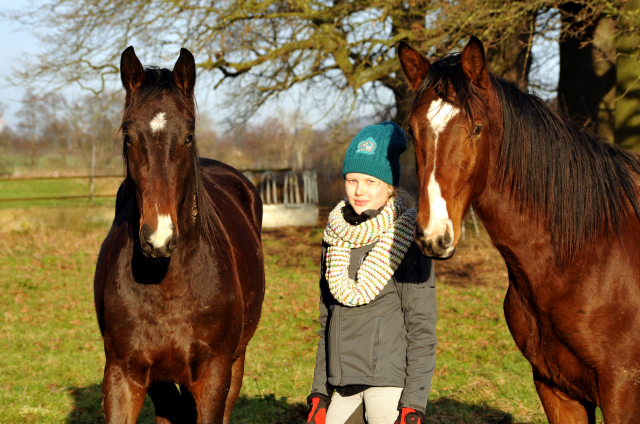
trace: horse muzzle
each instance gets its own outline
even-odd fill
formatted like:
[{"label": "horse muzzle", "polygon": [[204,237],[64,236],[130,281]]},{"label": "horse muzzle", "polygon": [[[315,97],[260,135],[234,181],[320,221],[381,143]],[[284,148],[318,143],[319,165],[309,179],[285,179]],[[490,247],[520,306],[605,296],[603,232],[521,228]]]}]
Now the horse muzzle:
[{"label": "horse muzzle", "polygon": [[453,244],[454,239],[448,228],[441,234],[427,234],[417,222],[416,224],[414,234],[414,239],[424,255],[431,258],[439,260],[443,260],[451,258],[455,252],[456,248]]},{"label": "horse muzzle", "polygon": [[159,222],[158,227],[154,232],[148,224],[143,224],[140,229],[140,244],[145,255],[152,258],[167,258],[171,256],[177,245],[177,232],[174,224],[170,222],[167,223]]}]

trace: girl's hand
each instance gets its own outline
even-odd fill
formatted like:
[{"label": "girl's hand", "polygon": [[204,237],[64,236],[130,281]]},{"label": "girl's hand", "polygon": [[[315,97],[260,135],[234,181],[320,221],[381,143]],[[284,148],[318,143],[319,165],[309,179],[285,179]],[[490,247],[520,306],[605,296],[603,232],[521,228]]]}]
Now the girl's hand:
[{"label": "girl's hand", "polygon": [[326,416],[326,412],[330,399],[329,397],[319,393],[313,393],[307,397],[307,401],[309,412],[307,423],[318,424],[325,424]]},{"label": "girl's hand", "polygon": [[395,424],[425,424],[425,416],[421,411],[410,408],[403,407],[400,412],[399,416]]}]

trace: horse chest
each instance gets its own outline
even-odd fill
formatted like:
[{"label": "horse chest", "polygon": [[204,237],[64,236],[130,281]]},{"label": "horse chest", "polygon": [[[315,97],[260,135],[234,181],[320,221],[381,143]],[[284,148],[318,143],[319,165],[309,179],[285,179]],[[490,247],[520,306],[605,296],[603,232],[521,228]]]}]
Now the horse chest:
[{"label": "horse chest", "polygon": [[235,317],[235,292],[227,290],[221,290],[219,281],[210,278],[193,277],[191,273],[174,272],[170,270],[159,284],[141,284],[130,274],[106,287],[107,293],[105,305],[107,332],[111,331],[128,336],[119,338],[118,344],[113,347],[120,352],[142,351],[151,353],[145,357],[154,358],[152,362],[160,358],[188,356],[189,346],[195,343],[207,345],[218,343]]},{"label": "horse chest", "polygon": [[564,314],[555,311],[562,308],[564,300],[559,294],[556,299],[551,300],[528,287],[524,290],[520,287],[523,282],[510,281],[504,304],[504,311],[509,328],[518,347],[531,364],[535,378],[549,382],[576,396],[594,401],[596,395],[591,389],[595,380],[595,376],[592,370],[575,354],[577,346],[591,342],[583,340],[577,326],[567,327]]}]

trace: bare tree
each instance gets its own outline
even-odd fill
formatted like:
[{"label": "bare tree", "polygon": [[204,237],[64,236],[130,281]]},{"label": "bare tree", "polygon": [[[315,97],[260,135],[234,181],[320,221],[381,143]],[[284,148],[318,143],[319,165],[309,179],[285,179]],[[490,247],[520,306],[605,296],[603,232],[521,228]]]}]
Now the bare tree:
[{"label": "bare tree", "polygon": [[534,32],[545,31],[531,25],[539,10],[554,6],[557,2],[539,0],[506,2],[466,0],[455,2],[444,0],[375,0],[353,1],[336,0],[228,1],[203,1],[143,0],[107,2],[100,0],[51,0],[28,12],[13,16],[23,22],[39,27],[45,43],[52,47],[21,75],[26,78],[55,78],[59,84],[76,83],[101,89],[105,80],[116,74],[119,54],[127,45],[134,44],[154,53],[156,58],[166,53],[174,54],[182,44],[191,49],[199,59],[200,70],[218,70],[214,80],[217,85],[224,84],[233,95],[236,121],[243,121],[268,101],[294,86],[298,86],[323,110],[337,104],[336,115],[344,116],[358,108],[371,111],[381,118],[392,118],[402,122],[407,110],[409,97],[393,47],[401,40],[408,41],[425,53],[443,54],[455,49],[472,34],[482,36],[496,70],[501,74],[526,83],[530,60],[530,45]]},{"label": "bare tree", "polygon": [[31,167],[35,166],[38,153],[41,147],[41,120],[39,119],[43,111],[42,105],[39,101],[39,97],[35,95],[33,91],[28,90],[21,101],[22,107],[17,111],[16,115],[20,120],[17,126],[21,134],[23,142],[22,144],[26,146],[28,152],[29,164]]},{"label": "bare tree", "polygon": [[635,32],[619,34],[617,38],[618,50],[616,65],[615,131],[615,142],[623,147],[640,150],[640,34],[638,30],[640,26],[640,0],[631,0],[626,3],[625,9],[630,12],[624,16],[623,25],[636,28]]},{"label": "bare tree", "polygon": [[[120,51],[133,43],[156,60],[166,54],[174,55],[181,45],[195,52],[201,74],[210,75],[213,86],[224,86],[229,96],[227,104],[235,122],[243,122],[267,102],[295,86],[318,109],[345,120],[356,110],[373,114],[378,118],[404,121],[411,97],[401,75],[394,45],[404,39],[426,54],[441,55],[456,50],[473,34],[483,39],[492,69],[502,76],[517,81],[523,89],[528,83],[533,37],[543,36],[565,41],[578,40],[578,48],[599,42],[588,33],[600,20],[607,20],[613,28],[609,36],[618,40],[634,34],[638,8],[624,7],[628,0],[525,1],[465,0],[367,0],[357,1],[335,0],[210,0],[206,1],[172,0],[77,0],[49,0],[12,17],[35,27],[49,49],[24,70],[22,77],[28,80],[46,78],[63,85],[73,82],[100,91],[108,79],[117,77]],[[537,18],[554,10],[562,10],[567,19],[559,27]]]}]

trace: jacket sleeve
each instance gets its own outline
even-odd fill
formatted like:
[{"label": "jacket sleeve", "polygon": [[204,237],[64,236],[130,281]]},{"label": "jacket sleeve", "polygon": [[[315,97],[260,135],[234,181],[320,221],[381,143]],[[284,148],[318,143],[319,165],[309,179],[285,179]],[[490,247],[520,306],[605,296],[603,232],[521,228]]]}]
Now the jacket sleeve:
[{"label": "jacket sleeve", "polygon": [[326,257],[326,247],[323,242],[319,281],[320,289],[319,314],[319,320],[320,328],[318,332],[319,337],[316,358],[316,364],[314,372],[314,378],[311,393],[319,393],[324,395],[331,396],[331,391],[327,380],[326,365],[327,367],[326,354],[326,346],[325,342],[326,336],[326,329],[329,315],[329,311],[326,304],[328,287],[325,277]]},{"label": "jacket sleeve", "polygon": [[402,272],[396,278],[397,285],[402,305],[407,336],[406,369],[405,386],[400,401],[400,406],[413,408],[425,412],[436,362],[436,351],[437,339],[435,331],[437,312],[435,277],[432,261],[423,255],[414,243],[405,256]]}]

